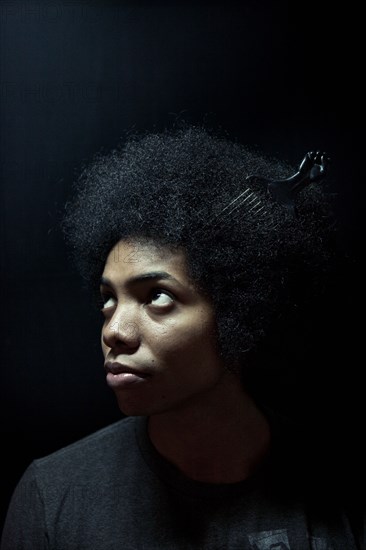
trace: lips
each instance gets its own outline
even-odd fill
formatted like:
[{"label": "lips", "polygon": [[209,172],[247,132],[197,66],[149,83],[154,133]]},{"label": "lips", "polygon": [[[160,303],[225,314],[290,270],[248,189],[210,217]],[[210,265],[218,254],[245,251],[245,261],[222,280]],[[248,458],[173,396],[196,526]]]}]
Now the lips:
[{"label": "lips", "polygon": [[106,362],[104,366],[107,373],[111,373],[114,375],[125,373],[129,373],[139,377],[145,378],[151,376],[151,373],[149,373],[140,369],[131,367],[121,363],[117,362]]}]

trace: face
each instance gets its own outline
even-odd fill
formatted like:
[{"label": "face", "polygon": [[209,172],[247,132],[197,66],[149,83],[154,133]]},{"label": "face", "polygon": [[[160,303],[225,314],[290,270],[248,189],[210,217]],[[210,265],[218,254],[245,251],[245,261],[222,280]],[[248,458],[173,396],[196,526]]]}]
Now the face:
[{"label": "face", "polygon": [[121,240],[111,251],[107,259],[102,277],[101,290],[104,320],[102,331],[102,344],[107,375],[107,382],[114,391],[121,411],[127,415],[141,415],[148,416],[185,406],[204,398],[215,388],[227,372],[218,354],[215,332],[215,319],[212,305],[195,287],[189,277],[183,251],[172,251],[164,247]]}]

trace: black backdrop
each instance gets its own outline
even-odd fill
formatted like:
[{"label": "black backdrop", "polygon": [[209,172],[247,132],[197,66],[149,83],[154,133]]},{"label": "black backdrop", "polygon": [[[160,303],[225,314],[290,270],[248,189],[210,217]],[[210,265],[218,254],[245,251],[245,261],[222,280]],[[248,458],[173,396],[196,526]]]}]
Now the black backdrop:
[{"label": "black backdrop", "polygon": [[[59,225],[65,200],[70,196],[72,182],[84,162],[102,148],[108,150],[117,144],[126,130],[161,129],[172,124],[177,117],[222,128],[241,141],[296,165],[307,151],[316,148],[328,151],[333,160],[330,177],[333,192],[338,193],[337,208],[346,246],[354,254],[361,244],[361,163],[355,138],[361,105],[357,67],[360,59],[357,23],[361,15],[333,6],[331,13],[319,3],[267,2],[161,2],[33,1],[1,1],[1,282],[2,301],[1,448],[5,465],[1,479],[3,511],[15,484],[27,464],[34,458],[50,452],[121,417],[113,396],[105,384],[99,343],[100,317],[90,307],[89,298],[81,289],[81,282],[69,262]],[[354,314],[359,308],[357,286],[349,283],[357,276],[357,266],[348,278],[340,271],[338,279],[341,290],[336,300],[330,300],[328,318],[321,318],[319,337],[305,342],[299,369],[292,366],[280,380],[270,376],[266,391],[273,401],[284,399],[289,407],[294,403],[309,417],[320,415],[325,438],[337,441],[342,458],[359,452],[356,442],[363,432],[360,417],[362,408],[357,389],[361,384],[360,365],[357,359]],[[308,326],[316,322],[309,311]],[[274,398],[271,384],[278,383]]]}]

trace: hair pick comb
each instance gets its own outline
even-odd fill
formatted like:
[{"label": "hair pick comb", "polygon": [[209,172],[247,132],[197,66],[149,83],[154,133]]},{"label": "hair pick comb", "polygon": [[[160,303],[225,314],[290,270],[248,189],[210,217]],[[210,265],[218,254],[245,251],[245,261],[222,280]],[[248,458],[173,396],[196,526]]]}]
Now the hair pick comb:
[{"label": "hair pick comb", "polygon": [[280,204],[295,214],[295,199],[297,194],[307,186],[313,183],[320,183],[325,177],[330,160],[326,153],[317,151],[318,152],[308,152],[303,159],[297,172],[289,178],[277,180],[273,180],[254,175],[251,175],[246,178],[246,182],[257,182],[267,186],[267,192],[274,201]]},{"label": "hair pick comb", "polygon": [[[307,186],[313,183],[319,183],[325,178],[330,160],[326,153],[318,151],[315,152],[311,151],[306,154],[300,164],[296,173],[288,178],[282,179],[274,180],[257,175],[249,175],[246,179],[247,183],[255,182],[263,185],[271,199],[281,205],[294,216],[296,214],[295,207],[295,201],[297,194]],[[232,220],[245,209],[246,213],[252,212],[254,216],[262,217],[267,213],[263,200],[258,194],[249,187],[248,187],[226,206],[206,224],[202,228],[203,232],[217,228],[221,228],[230,215]]]}]

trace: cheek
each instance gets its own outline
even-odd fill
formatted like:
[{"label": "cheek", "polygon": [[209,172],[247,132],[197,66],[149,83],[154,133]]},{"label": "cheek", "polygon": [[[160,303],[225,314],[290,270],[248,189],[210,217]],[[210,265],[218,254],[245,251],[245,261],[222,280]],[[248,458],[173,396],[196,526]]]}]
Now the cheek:
[{"label": "cheek", "polygon": [[196,320],[189,317],[178,321],[173,321],[165,324],[155,336],[158,354],[162,355],[177,356],[178,359],[184,355],[186,357],[194,354],[195,356],[205,354],[210,350],[215,354],[217,349],[216,341],[217,341],[215,329],[215,325],[211,318],[203,317],[199,316]]}]

